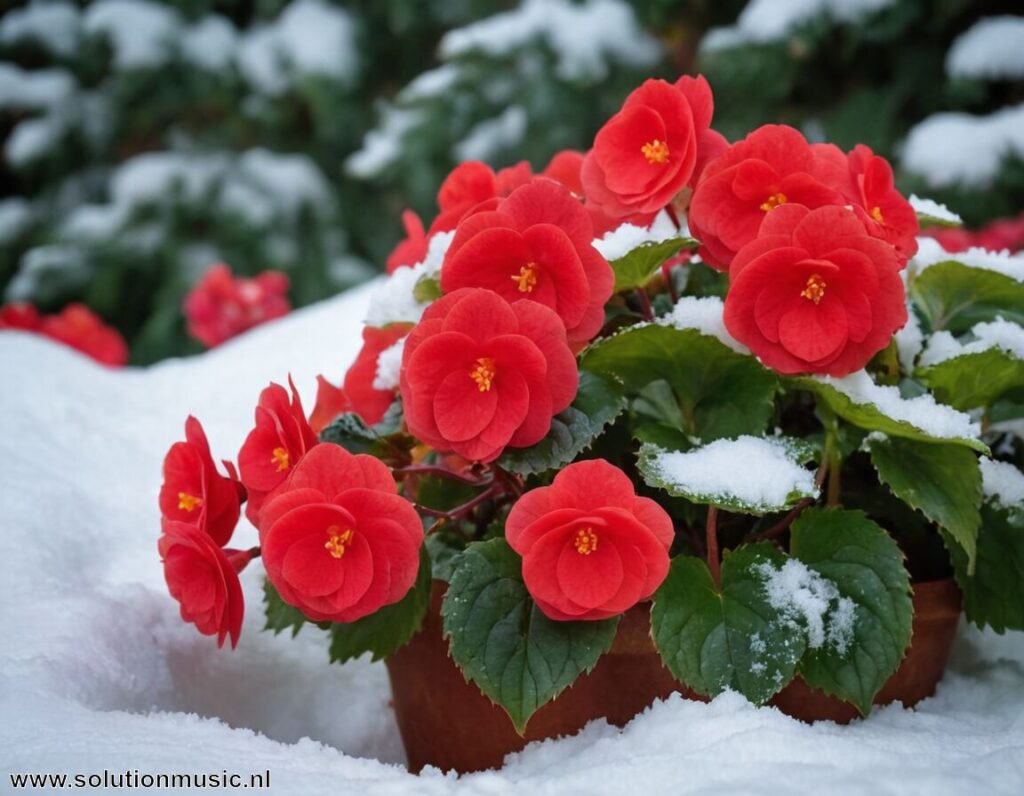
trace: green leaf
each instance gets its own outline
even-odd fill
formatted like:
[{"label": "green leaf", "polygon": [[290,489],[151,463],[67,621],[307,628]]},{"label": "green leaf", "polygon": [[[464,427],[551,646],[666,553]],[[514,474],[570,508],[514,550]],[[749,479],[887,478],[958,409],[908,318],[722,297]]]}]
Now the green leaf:
[{"label": "green leaf", "polygon": [[1024,400],[1024,361],[999,348],[990,348],[982,351],[962,354],[916,371],[915,377],[931,389],[938,400],[961,410],[969,410],[982,407],[987,408],[1002,399],[1018,402]]},{"label": "green leaf", "polygon": [[946,444],[924,444],[906,439],[871,436],[866,441],[872,460],[881,480],[888,485],[894,494],[910,506],[921,511],[927,518],[947,531],[965,552],[972,570],[975,557],[978,532],[981,520],[979,509],[982,501],[982,480],[977,456],[967,448]]},{"label": "green leaf", "polygon": [[986,503],[981,510],[981,527],[978,535],[976,564],[974,574],[969,573],[969,562],[964,550],[945,533],[957,582],[963,594],[964,608],[967,619],[980,627],[990,626],[999,634],[1008,629],[1024,631],[1024,512]]},{"label": "green leaf", "polygon": [[465,548],[465,541],[456,533],[452,532],[446,527],[427,535],[425,545],[429,554],[432,566],[432,578],[449,583],[458,557]]},{"label": "green leaf", "polygon": [[766,589],[765,565],[776,570],[786,562],[786,556],[767,541],[738,548],[726,555],[721,568],[722,586],[717,588],[704,560],[683,555],[674,559],[668,576],[654,596],[652,615],[652,635],[665,664],[677,679],[701,694],[713,696],[728,688],[737,690],[755,704],[762,705],[790,681],[806,646],[804,630],[769,602]]},{"label": "green leaf", "polygon": [[503,538],[471,544],[458,559],[442,607],[444,633],[450,640],[451,656],[467,678],[478,686],[484,694],[508,713],[518,732],[522,734],[532,714],[574,682],[581,673],[590,671],[614,640],[618,620],[557,622],[547,618],[529,597],[521,576],[521,560]]},{"label": "green leaf", "polygon": [[665,380],[658,380],[644,387],[631,405],[632,433],[635,439],[669,449],[683,450],[691,446],[683,430],[685,421],[671,386]]},{"label": "green leaf", "polygon": [[956,255],[950,254],[950,260],[930,266],[919,273],[913,280],[910,287],[910,296],[928,320],[931,331],[946,330],[956,333],[966,332],[977,323],[994,320],[998,317],[1024,324],[1024,284],[1006,275],[985,269],[970,266],[955,261]]},{"label": "green leaf", "polygon": [[439,278],[433,275],[423,275],[415,284],[413,290],[413,296],[416,301],[421,304],[428,304],[440,298],[442,294]]},{"label": "green leaf", "polygon": [[272,630],[276,635],[285,630],[290,630],[293,637],[298,633],[301,628],[308,620],[299,609],[285,603],[269,579],[264,578],[264,608],[266,619],[264,630]]},{"label": "green leaf", "polygon": [[397,430],[400,424],[401,413],[397,403],[390,408],[382,421],[374,427],[367,426],[358,414],[350,412],[340,415],[321,431],[320,438],[321,442],[337,444],[354,454],[369,454],[386,461],[403,458],[412,446],[411,438]]},{"label": "green leaf", "polygon": [[[839,595],[830,600],[830,613],[833,618],[833,643],[808,648],[800,664],[800,673],[809,685],[854,704],[863,715],[869,714],[874,697],[897,668],[911,640],[913,610],[909,575],[903,565],[903,554],[890,535],[861,512],[826,509],[806,509],[793,524],[790,548],[791,554],[834,585]],[[851,623],[847,634],[835,623],[845,614]]]},{"label": "green leaf", "polygon": [[[856,400],[823,379],[811,377],[786,378],[786,386],[813,392],[833,412],[854,425],[869,431],[876,431],[892,436],[933,443],[954,443],[988,454],[988,447],[979,439],[968,436],[936,436],[906,420],[893,416],[877,403]],[[927,394],[913,398],[901,400],[900,409],[911,415],[917,407],[931,415],[940,412],[946,412],[952,420],[957,410],[937,405]],[[846,379],[855,378],[853,374]]]},{"label": "green leaf", "polygon": [[923,229],[938,227],[953,229],[962,228],[963,224],[962,221],[957,221],[923,212],[917,211],[916,213],[920,228]]},{"label": "green leaf", "polygon": [[774,411],[773,399],[778,385],[777,377],[750,356],[737,353],[717,339],[694,330],[657,325],[636,325],[596,344],[583,353],[581,369],[617,378],[624,384],[627,394],[640,395],[653,381],[664,380],[671,386],[684,421],[683,433],[706,441],[748,434],[759,435],[764,431]]},{"label": "green leaf", "polygon": [[419,567],[416,580],[407,594],[398,602],[382,607],[372,614],[351,623],[331,623],[330,628],[331,640],[329,649],[331,662],[344,662],[370,652],[373,662],[387,657],[409,641],[420,628],[430,602],[432,578],[430,559],[425,544],[421,549]]},{"label": "green leaf", "polygon": [[[665,450],[654,445],[644,444],[641,448],[638,462],[639,470],[647,484],[696,503],[714,505],[727,510],[758,515],[786,510],[805,498],[816,498],[819,493],[811,471],[800,466],[814,457],[814,447],[802,440],[788,437],[742,437],[735,440],[720,440],[683,452]],[[707,474],[719,472],[725,463],[731,464],[733,473],[748,471],[763,474],[771,473],[773,483],[767,486],[758,478],[734,477],[724,483],[720,477],[709,479]]]},{"label": "green leaf", "polygon": [[507,449],[498,464],[507,470],[524,475],[528,475],[562,467],[572,461],[589,447],[607,425],[613,421],[625,408],[626,402],[621,385],[614,379],[581,371],[578,392],[572,404],[553,418],[551,428],[543,440],[535,445],[520,449]]},{"label": "green leaf", "polygon": [[627,254],[610,262],[615,278],[614,293],[644,286],[664,262],[678,254],[684,248],[695,249],[701,244],[692,238],[673,237],[659,242],[647,242],[633,249]]}]

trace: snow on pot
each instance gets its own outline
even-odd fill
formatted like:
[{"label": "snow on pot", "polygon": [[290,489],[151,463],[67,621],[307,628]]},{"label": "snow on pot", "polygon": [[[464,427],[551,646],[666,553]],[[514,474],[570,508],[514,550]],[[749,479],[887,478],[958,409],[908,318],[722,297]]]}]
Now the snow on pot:
[{"label": "snow on pot", "polygon": [[[1024,330],[1017,324],[1024,260],[974,251],[950,254],[921,238],[916,208],[895,189],[890,164],[861,145],[848,153],[769,124],[731,145],[711,129],[712,91],[702,77],[645,81],[598,134],[588,154],[564,153],[540,176],[523,164],[496,173],[483,163],[462,163],[438,194],[439,212],[424,240],[400,246],[370,306],[363,348],[340,389],[323,380],[311,417],[291,384],[266,387],[237,462],[218,469],[202,429],[193,417],[165,460],[160,549],[170,592],[200,632],[236,643],[245,609],[237,573],[257,557],[264,561],[267,628],[328,632],[333,662],[366,655],[389,661],[399,719],[414,768],[428,761],[462,770],[493,764],[530,738],[571,731],[597,715],[621,724],[677,682],[685,692],[706,699],[728,690],[804,717],[846,720],[893,696],[908,705],[931,691],[943,668],[956,615],[953,589],[923,585],[913,600],[910,571],[957,579],[969,620],[998,629],[1024,627],[1020,541],[1024,536],[1024,482],[1014,445],[999,445],[998,425],[977,418],[1004,417],[1024,378]],[[261,543],[248,551],[228,548],[243,502]],[[941,620],[921,601],[935,589],[948,600]]]}]

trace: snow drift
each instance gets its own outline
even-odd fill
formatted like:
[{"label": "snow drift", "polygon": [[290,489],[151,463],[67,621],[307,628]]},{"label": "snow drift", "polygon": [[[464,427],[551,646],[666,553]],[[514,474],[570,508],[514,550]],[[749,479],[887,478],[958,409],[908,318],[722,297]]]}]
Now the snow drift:
[{"label": "snow drift", "polygon": [[[181,622],[165,589],[156,549],[161,459],[189,413],[197,414],[207,429],[215,457],[234,457],[248,429],[259,389],[292,373],[309,409],[318,372],[337,382],[355,354],[370,290],[363,288],[291,315],[193,360],[171,361],[144,371],[109,371],[45,340],[11,332],[0,334],[0,458],[4,472],[0,529],[0,638],[0,790],[7,790],[9,772],[91,772],[137,769],[146,773],[271,770],[273,792],[286,794],[609,793],[922,793],[1024,793],[1024,635],[1000,637],[963,627],[950,671],[935,696],[912,711],[892,706],[846,728],[826,723],[808,726],[728,693],[707,706],[674,698],[655,706],[621,731],[596,721],[575,738],[533,745],[497,771],[457,778],[429,770],[418,779],[405,772],[383,665],[360,661],[344,666],[328,665],[323,636],[306,628],[296,640],[262,633],[259,564],[243,573],[248,615],[237,651],[222,650]],[[251,543],[256,533],[247,526],[236,532],[237,547]]]}]

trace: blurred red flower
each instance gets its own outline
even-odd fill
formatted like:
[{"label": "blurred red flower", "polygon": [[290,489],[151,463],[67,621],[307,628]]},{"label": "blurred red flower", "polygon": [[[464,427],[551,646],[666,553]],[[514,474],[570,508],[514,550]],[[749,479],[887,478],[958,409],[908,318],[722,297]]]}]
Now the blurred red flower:
[{"label": "blurred red flower", "polygon": [[289,313],[292,308],[287,296],[289,281],[285,274],[275,271],[266,271],[253,278],[235,278],[227,265],[219,264],[211,267],[186,296],[183,307],[189,334],[211,349],[257,325]]}]

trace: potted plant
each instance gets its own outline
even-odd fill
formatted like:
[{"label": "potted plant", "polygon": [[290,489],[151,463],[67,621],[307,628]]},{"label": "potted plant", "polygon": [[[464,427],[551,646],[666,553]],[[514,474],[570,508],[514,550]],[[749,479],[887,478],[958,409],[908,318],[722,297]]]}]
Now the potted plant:
[{"label": "potted plant", "polygon": [[[440,189],[438,216],[427,229],[413,216],[369,307],[362,350],[339,388],[323,380],[309,418],[293,386],[270,385],[260,396],[253,429],[225,475],[217,469],[198,420],[165,458],[160,548],[170,592],[201,631],[236,644],[244,606],[236,572],[258,555],[264,561],[267,627],[277,632],[314,625],[329,634],[332,661],[365,655],[388,661],[397,718],[414,770],[428,763],[462,771],[493,766],[528,740],[569,733],[600,716],[622,725],[654,699],[676,690],[706,700],[728,688],[804,719],[850,720],[881,700],[911,704],[932,693],[943,672],[963,602],[969,620],[999,630],[1024,627],[1024,478],[1014,422],[1024,414],[1024,262],[978,250],[952,255],[917,235],[920,221],[957,223],[943,207],[899,195],[888,163],[861,145],[848,154],[782,126],[764,126],[733,145],[711,130],[712,97],[702,77],[646,81],[602,129],[588,153],[561,152],[538,176],[525,163],[496,173],[480,162],[459,165]],[[243,504],[261,539],[251,551],[227,548]]]}]

